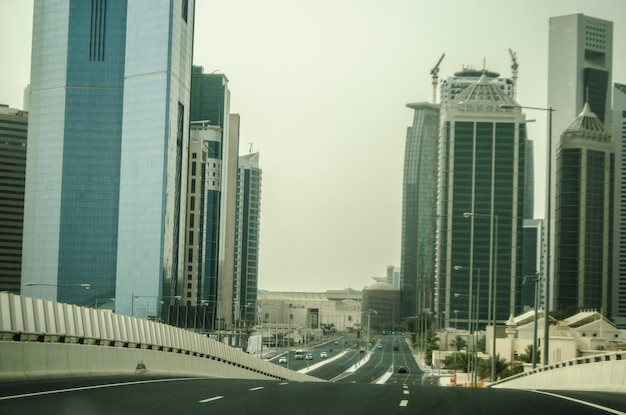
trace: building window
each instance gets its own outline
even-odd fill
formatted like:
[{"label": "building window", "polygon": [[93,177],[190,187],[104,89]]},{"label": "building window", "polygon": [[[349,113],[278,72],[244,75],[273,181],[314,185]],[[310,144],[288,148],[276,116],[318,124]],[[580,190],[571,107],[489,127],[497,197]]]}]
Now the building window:
[{"label": "building window", "polygon": [[191,249],[188,249],[188,262],[193,262],[193,249],[189,248]]},{"label": "building window", "polygon": [[191,168],[192,172],[192,176],[196,176],[196,163],[194,160],[192,163],[192,170]]},{"label": "building window", "polygon": [[195,196],[191,196],[190,199],[190,207],[189,209],[193,211],[194,209],[195,211]]}]

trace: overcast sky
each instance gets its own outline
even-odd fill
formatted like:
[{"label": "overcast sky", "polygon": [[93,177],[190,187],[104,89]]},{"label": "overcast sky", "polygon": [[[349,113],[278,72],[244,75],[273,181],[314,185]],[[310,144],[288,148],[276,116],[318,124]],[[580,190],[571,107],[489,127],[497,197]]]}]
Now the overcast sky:
[{"label": "overcast sky", "polygon": [[[218,71],[228,76],[231,95],[231,112],[241,115],[240,155],[259,150],[262,171],[261,246],[259,288],[272,290],[321,291],[351,287],[359,290],[372,282],[371,276],[384,276],[387,265],[400,265],[403,156],[407,127],[412,123],[412,111],[405,107],[406,103],[432,100],[431,69],[445,51],[440,70],[440,80],[467,66],[485,68],[511,77],[509,47],[518,55],[519,71],[517,102],[529,106],[546,106],[547,98],[548,17],[579,13],[614,21],[613,82],[626,83],[626,0],[529,0],[517,1],[471,0],[237,0],[219,1],[197,0],[194,64],[203,66],[206,72]],[[24,88],[29,82],[32,17],[32,0],[0,0],[0,37],[2,41],[0,71],[0,102],[21,109]],[[545,114],[529,114],[529,137],[536,141],[536,178],[544,178]],[[534,216],[543,217],[543,187],[538,182]]]}]

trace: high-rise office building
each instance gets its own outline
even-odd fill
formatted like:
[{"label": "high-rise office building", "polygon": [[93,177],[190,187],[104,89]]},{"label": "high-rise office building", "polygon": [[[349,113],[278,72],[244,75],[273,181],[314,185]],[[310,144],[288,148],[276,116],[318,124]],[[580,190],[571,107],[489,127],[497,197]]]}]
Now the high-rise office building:
[{"label": "high-rise office building", "polygon": [[401,302],[401,317],[405,318],[417,315],[425,309],[434,309],[435,265],[434,259],[437,194],[437,178],[439,134],[439,105],[424,102],[407,104],[408,107],[414,110],[413,123],[407,130],[405,146],[403,188],[401,257],[400,276]]},{"label": "high-rise office building", "polygon": [[20,292],[22,250],[24,197],[26,162],[28,113],[17,109],[10,108],[6,105],[0,105],[0,154],[0,191],[2,195],[2,202],[0,208],[0,291]]},{"label": "high-rise office building", "polygon": [[437,293],[439,297],[436,303],[446,326],[455,325],[468,327],[472,323],[483,325],[489,321],[494,299],[497,318],[500,322],[519,311],[519,276],[521,271],[521,259],[524,194],[524,164],[526,136],[525,119],[519,108],[503,109],[501,105],[517,105],[502,89],[489,82],[488,76],[482,76],[479,81],[468,87],[443,108],[439,154],[438,202],[436,255]]},{"label": "high-rise office building", "polygon": [[613,121],[612,138],[616,152],[616,187],[615,200],[616,204],[615,211],[616,230],[615,235],[615,249],[614,279],[612,295],[612,306],[613,314],[609,317],[621,328],[626,328],[626,253],[626,218],[626,85],[615,83],[613,91]]},{"label": "high-rise office building", "polygon": [[[546,260],[550,262],[549,270],[555,270],[555,241],[554,224],[556,205],[556,157],[560,142],[561,135],[581,112],[585,103],[588,102],[591,110],[606,125],[611,125],[611,99],[613,48],[613,23],[608,21],[580,14],[550,17],[549,26],[548,76],[548,107],[555,110],[551,113],[552,123],[552,145],[550,151],[550,164],[552,172],[547,172],[551,185],[546,191],[550,201],[551,212],[546,212],[552,223],[545,225],[549,231],[548,240],[550,249],[546,254]],[[549,308],[555,309],[554,296],[550,295]],[[551,292],[554,293],[553,279],[551,274]]]},{"label": "high-rise office building", "polygon": [[261,187],[262,171],[259,165],[259,152],[239,157],[239,164],[237,186],[237,205],[236,214],[237,222],[235,236],[235,247],[234,292],[235,304],[239,309],[239,319],[255,322],[256,318],[258,284],[259,264],[260,224],[261,198]]},{"label": "high-rise office building", "polygon": [[[194,1],[98,0],[88,2],[69,0],[41,1],[35,1],[30,93],[29,148],[27,158],[22,279],[24,294],[84,305],[93,305],[98,298],[115,298],[115,312],[141,317],[156,316],[176,295],[182,268],[182,222],[185,196],[184,177],[188,141],[189,101],[194,9]],[[90,284],[91,290],[82,289],[77,284]]]},{"label": "high-rise office building", "polygon": [[586,308],[600,310],[607,315],[612,315],[610,296],[612,291],[613,279],[614,182],[615,172],[614,147],[609,132],[596,115],[591,112],[589,105],[585,104],[581,113],[561,136],[560,145],[557,157],[555,236],[554,301],[556,309],[560,310]]},{"label": "high-rise office building", "polygon": [[192,74],[191,105],[191,123],[198,125],[202,124],[216,132],[210,140],[203,140],[208,147],[207,160],[207,173],[200,185],[204,198],[199,218],[203,223],[203,244],[201,253],[202,265],[198,270],[197,282],[201,288],[193,298],[189,305],[204,304],[214,313],[214,327],[230,327],[237,313],[233,298],[233,285],[236,194],[239,141],[239,115],[230,114],[230,94],[227,77],[222,74],[205,74],[201,66],[194,66]]}]

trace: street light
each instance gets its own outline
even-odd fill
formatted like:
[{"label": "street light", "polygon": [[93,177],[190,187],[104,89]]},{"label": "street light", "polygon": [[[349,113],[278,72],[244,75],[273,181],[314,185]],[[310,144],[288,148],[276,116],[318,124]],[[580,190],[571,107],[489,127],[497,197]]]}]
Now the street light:
[{"label": "street light", "polygon": [[[462,214],[465,218],[476,217],[487,217],[491,219],[492,231],[495,218],[495,239],[493,236],[493,231],[491,234],[489,284],[489,292],[488,296],[492,298],[488,306],[488,318],[491,318],[493,327],[492,344],[492,354],[491,377],[492,382],[495,381],[496,373],[496,335],[497,313],[497,288],[498,266],[498,256],[499,246],[498,242],[499,228],[499,215],[485,214],[470,212],[466,212]],[[493,262],[493,268],[491,265]]]},{"label": "street light", "polygon": [[[473,347],[474,351],[473,355],[474,371],[472,375],[472,382],[475,388],[476,387],[477,367],[477,329],[472,334],[471,329],[472,313],[470,309],[469,319],[470,323],[470,335],[472,335],[473,341]],[[476,296],[471,293],[471,286],[469,295],[466,294],[454,293],[454,297],[469,297],[471,304],[471,299]],[[478,325],[478,320],[477,316],[478,314],[478,301],[476,301],[475,309],[476,329]],[[470,360],[468,357],[467,368],[468,376],[469,376],[471,364]],[[454,268],[457,269],[457,267]]]},{"label": "street light", "polygon": [[546,233],[547,237],[546,241],[545,280],[544,296],[545,300],[544,311],[544,331],[543,360],[543,365],[546,366],[549,364],[549,329],[550,325],[549,318],[550,296],[550,286],[551,282],[550,273],[550,258],[551,236],[551,191],[552,169],[552,113],[557,110],[550,106],[549,108],[514,105],[508,104],[501,104],[500,109],[515,109],[513,108],[547,111],[549,116],[547,152],[547,170],[548,174],[547,191],[546,228]]},{"label": "street light", "polygon": [[37,283],[28,282],[24,284],[27,287],[39,286],[58,287],[79,287],[88,290],[91,288],[91,284],[82,283],[80,284],[57,284]]},{"label": "street light", "polygon": [[[159,297],[160,296],[139,295],[132,293],[131,296],[131,317],[134,317],[134,301],[138,299],[139,298],[154,298],[156,301]],[[166,299],[173,299],[178,300],[182,299],[182,296],[178,295],[174,295],[176,296],[162,296],[160,301],[162,305],[164,302],[161,300]]]},{"label": "street light", "polygon": [[[367,335],[367,342],[366,346],[370,346],[369,345],[370,339],[370,325],[371,313],[378,314],[377,310],[369,309],[367,311],[368,318]],[[370,352],[370,348],[368,347],[368,353]]]}]

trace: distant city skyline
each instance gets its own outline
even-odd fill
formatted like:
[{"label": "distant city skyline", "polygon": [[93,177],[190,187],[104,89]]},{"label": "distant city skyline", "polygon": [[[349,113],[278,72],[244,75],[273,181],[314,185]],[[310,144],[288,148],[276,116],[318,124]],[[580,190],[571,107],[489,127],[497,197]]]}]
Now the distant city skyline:
[{"label": "distant city skyline", "polygon": [[[372,276],[385,276],[387,265],[400,265],[402,182],[402,165],[406,128],[411,125],[412,110],[405,108],[406,103],[432,100],[431,70],[444,51],[446,55],[440,67],[440,80],[467,65],[492,70],[510,78],[509,47],[516,53],[520,67],[516,101],[522,105],[547,106],[549,17],[579,13],[613,22],[616,42],[613,63],[613,82],[626,83],[626,59],[620,40],[626,38],[626,3],[621,0],[591,1],[528,1],[507,5],[507,15],[516,19],[503,18],[500,2],[484,0],[471,4],[450,0],[427,4],[407,0],[390,3],[380,1],[312,2],[297,3],[240,1],[197,4],[196,21],[212,23],[196,25],[194,64],[203,66],[208,74],[215,71],[227,75],[231,92],[231,111],[242,115],[240,155],[247,152],[250,145],[263,154],[264,191],[260,237],[259,288],[286,291],[321,291],[350,287],[358,289],[370,284]],[[32,27],[32,1],[4,2],[0,6],[0,36],[11,41],[3,44],[3,64],[0,70],[0,103],[22,109],[23,90],[29,82]],[[545,114],[539,113],[527,129],[536,153],[536,178],[545,177]],[[535,197],[535,217],[543,217],[545,188],[538,182]]]}]

